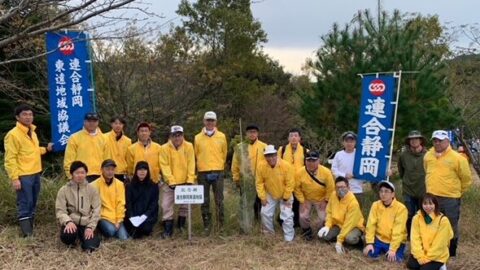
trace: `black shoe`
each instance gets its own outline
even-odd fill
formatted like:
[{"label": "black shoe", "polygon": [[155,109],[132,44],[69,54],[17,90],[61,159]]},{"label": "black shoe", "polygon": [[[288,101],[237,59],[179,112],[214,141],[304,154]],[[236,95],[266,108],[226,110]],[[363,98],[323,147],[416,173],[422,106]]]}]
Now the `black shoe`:
[{"label": "black shoe", "polygon": [[311,228],[306,228],[308,229],[301,229],[303,230],[302,235],[306,241],[309,241],[313,240],[313,232]]},{"label": "black shoe", "polygon": [[29,217],[28,219],[24,219],[19,221],[20,228],[22,232],[23,237],[27,237],[32,236],[33,232],[33,228],[32,225],[31,220]]},{"label": "black shoe", "polygon": [[162,234],[162,238],[164,239],[171,238],[173,234],[173,220],[165,220],[167,221],[163,221],[164,228],[164,232]]}]

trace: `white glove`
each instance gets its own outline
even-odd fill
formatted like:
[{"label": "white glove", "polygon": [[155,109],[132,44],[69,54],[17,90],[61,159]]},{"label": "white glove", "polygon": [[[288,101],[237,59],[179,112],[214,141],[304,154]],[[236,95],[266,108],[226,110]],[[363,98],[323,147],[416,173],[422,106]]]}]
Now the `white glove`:
[{"label": "white glove", "polygon": [[345,252],[344,248],[342,244],[337,242],[335,245],[335,247],[337,254],[344,254]]},{"label": "white glove", "polygon": [[318,237],[320,238],[324,237],[328,234],[329,230],[329,228],[325,226],[321,228],[318,233]]}]

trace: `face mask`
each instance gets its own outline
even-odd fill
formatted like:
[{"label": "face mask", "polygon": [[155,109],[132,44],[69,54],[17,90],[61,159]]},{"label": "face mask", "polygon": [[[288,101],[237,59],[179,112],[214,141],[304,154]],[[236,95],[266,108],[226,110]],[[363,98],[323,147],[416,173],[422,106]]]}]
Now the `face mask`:
[{"label": "face mask", "polygon": [[343,190],[339,190],[338,189],[337,194],[340,198],[343,198],[348,192],[348,190],[341,189]]}]

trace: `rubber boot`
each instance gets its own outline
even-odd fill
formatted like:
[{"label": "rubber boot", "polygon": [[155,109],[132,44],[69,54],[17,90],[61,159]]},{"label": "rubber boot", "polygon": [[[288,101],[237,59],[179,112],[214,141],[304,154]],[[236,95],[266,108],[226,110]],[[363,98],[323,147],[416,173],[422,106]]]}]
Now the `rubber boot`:
[{"label": "rubber boot", "polygon": [[33,232],[33,228],[32,226],[31,219],[24,219],[19,221],[20,228],[22,232],[23,237],[27,237],[32,236]]},{"label": "rubber boot", "polygon": [[173,234],[173,220],[165,220],[167,221],[163,221],[164,231],[162,234],[162,238],[164,239],[171,238]]},{"label": "rubber boot", "polygon": [[181,231],[183,231],[185,228],[186,221],[186,217],[180,216],[178,216],[177,223],[177,228]]}]

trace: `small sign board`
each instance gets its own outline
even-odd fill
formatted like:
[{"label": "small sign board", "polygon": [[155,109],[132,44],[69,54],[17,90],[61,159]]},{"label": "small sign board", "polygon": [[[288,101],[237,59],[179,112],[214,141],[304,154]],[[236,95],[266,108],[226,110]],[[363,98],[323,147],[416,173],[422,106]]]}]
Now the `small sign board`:
[{"label": "small sign board", "polygon": [[175,196],[175,204],[203,204],[204,202],[204,189],[203,185],[178,185],[180,186],[176,186],[174,194]]}]

